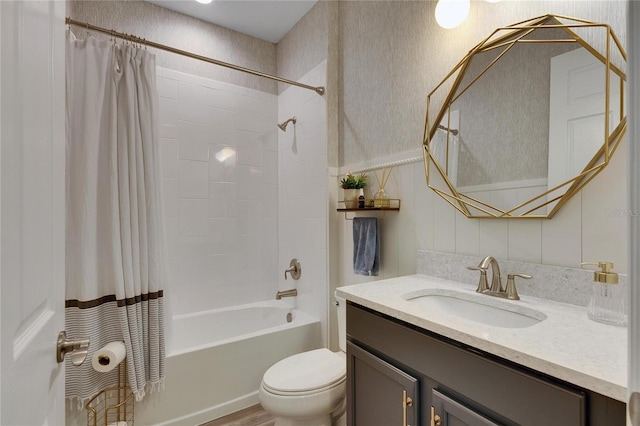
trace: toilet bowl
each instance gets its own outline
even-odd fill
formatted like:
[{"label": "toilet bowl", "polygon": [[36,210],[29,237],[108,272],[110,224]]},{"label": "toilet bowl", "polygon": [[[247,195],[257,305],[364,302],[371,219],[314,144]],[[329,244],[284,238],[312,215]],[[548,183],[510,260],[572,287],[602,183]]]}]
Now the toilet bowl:
[{"label": "toilet bowl", "polygon": [[346,308],[344,299],[337,298],[340,352],[333,352],[325,348],[314,350],[293,355],[278,362],[269,368],[264,375],[259,391],[259,399],[264,409],[275,417],[275,426],[339,426],[345,424],[346,366],[345,350],[346,346]]}]

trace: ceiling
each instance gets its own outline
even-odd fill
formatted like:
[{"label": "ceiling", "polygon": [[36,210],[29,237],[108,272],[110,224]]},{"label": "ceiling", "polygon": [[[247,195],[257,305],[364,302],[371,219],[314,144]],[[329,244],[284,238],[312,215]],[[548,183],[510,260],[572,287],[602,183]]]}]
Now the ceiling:
[{"label": "ceiling", "polygon": [[192,0],[145,0],[151,3],[230,29],[264,40],[274,43],[279,42],[293,27],[315,4],[318,0],[214,0],[209,4],[202,4]]}]

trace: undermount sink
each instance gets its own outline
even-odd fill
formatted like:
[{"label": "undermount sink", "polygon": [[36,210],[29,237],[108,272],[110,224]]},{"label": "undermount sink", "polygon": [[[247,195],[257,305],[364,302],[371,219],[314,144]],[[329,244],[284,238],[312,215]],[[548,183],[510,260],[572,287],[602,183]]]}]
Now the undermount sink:
[{"label": "undermount sink", "polygon": [[437,289],[424,289],[403,294],[403,298],[413,305],[425,310],[431,315],[447,317],[456,317],[476,323],[495,327],[510,328],[523,328],[535,325],[546,319],[546,315],[539,311],[523,306],[517,306],[518,302],[512,303],[490,296],[472,293],[466,293],[453,290]]}]

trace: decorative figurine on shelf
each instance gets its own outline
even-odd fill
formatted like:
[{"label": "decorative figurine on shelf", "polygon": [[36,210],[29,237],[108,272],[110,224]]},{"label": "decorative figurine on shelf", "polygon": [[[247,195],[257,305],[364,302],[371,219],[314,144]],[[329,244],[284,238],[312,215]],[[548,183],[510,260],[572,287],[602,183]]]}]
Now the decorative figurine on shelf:
[{"label": "decorative figurine on shelf", "polygon": [[364,172],[357,175],[352,174],[351,172],[347,172],[344,178],[340,179],[340,184],[344,191],[344,195],[343,200],[345,204],[345,208],[358,208],[358,200],[360,191],[366,187],[367,183],[367,176]]}]

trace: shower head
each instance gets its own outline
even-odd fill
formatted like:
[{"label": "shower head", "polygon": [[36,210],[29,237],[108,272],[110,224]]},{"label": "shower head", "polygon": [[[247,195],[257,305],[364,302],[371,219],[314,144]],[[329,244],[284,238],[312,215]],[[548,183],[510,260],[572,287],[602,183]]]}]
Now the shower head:
[{"label": "shower head", "polygon": [[282,123],[278,124],[278,126],[282,131],[286,131],[286,128],[289,122],[293,122],[294,126],[296,123],[297,119],[294,115],[294,117],[288,119]]}]

